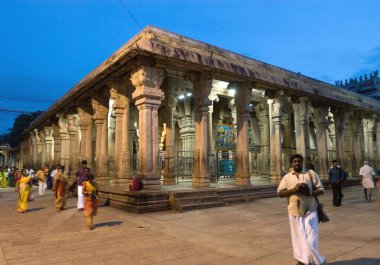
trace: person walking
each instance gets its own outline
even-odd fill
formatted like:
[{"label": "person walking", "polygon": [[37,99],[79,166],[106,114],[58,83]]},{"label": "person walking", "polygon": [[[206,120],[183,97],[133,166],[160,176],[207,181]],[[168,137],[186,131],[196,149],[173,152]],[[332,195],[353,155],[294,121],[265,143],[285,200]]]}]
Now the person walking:
[{"label": "person walking", "polygon": [[[279,196],[284,197],[288,199],[288,211],[293,251],[293,255],[296,260],[298,265],[309,264],[311,263],[317,265],[326,263],[325,257],[321,256],[318,249],[318,224],[317,203],[314,197],[324,194],[324,189],[318,175],[312,169],[306,172],[302,172],[303,162],[303,158],[300,154],[295,154],[290,157],[291,171],[282,178],[277,190]],[[313,191],[313,185],[316,189]]]},{"label": "person walking", "polygon": [[84,159],[81,163],[81,167],[77,170],[76,174],[77,178],[78,197],[77,205],[77,208],[79,211],[83,210],[84,206],[84,198],[83,194],[82,189],[83,182],[87,179],[87,175],[92,172],[91,171],[90,168],[87,167],[87,161],[85,160]]},{"label": "person walking", "polygon": [[57,211],[65,210],[64,209],[64,208],[66,204],[66,195],[67,179],[63,172],[64,172],[64,168],[62,165],[56,174],[55,173],[54,179],[53,188],[55,196],[55,206]]},{"label": "person walking", "polygon": [[0,168],[0,188],[6,188],[8,187],[8,183],[6,173],[4,168]]},{"label": "person walking", "polygon": [[363,165],[364,163],[363,167],[360,168],[359,175],[362,179],[361,182],[364,189],[364,191],[365,197],[368,202],[371,202],[372,196],[372,190],[374,187],[374,183],[373,178],[375,175],[375,173],[372,167],[369,166],[369,162],[364,160]]},{"label": "person walking", "polygon": [[333,207],[337,207],[341,206],[342,202],[343,195],[342,192],[342,184],[345,178],[345,174],[342,168],[338,167],[337,160],[333,160],[332,162],[332,166],[328,171],[329,181],[329,185],[332,190],[333,194]]},{"label": "person walking", "polygon": [[94,175],[90,172],[87,176],[87,180],[82,183],[82,189],[84,197],[84,214],[86,218],[88,228],[91,230],[94,228],[93,221],[93,216],[96,216],[97,212],[97,199],[98,189],[99,191],[98,185],[95,181]]},{"label": "person walking", "polygon": [[46,166],[42,166],[36,173],[37,179],[38,179],[39,187],[39,196],[45,196],[45,192],[47,187],[47,183],[48,168]]},{"label": "person walking", "polygon": [[21,213],[25,213],[28,207],[28,203],[29,195],[32,190],[32,179],[29,175],[28,177],[27,171],[26,169],[22,169],[21,174],[16,183],[16,190],[15,190],[18,194],[17,212]]}]

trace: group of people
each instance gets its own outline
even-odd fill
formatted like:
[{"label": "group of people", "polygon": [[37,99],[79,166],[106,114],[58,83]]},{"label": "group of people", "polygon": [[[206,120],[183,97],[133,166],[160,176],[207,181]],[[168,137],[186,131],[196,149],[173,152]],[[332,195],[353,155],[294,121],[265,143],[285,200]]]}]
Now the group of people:
[{"label": "group of people", "polygon": [[[88,228],[92,230],[94,227],[93,222],[93,218],[97,213],[97,197],[99,189],[94,177],[87,165],[87,161],[83,160],[81,163],[81,167],[76,171],[76,182],[78,189],[77,209],[84,212],[87,222]],[[56,210],[61,211],[65,209],[66,203],[66,196],[68,189],[68,184],[69,182],[67,177],[64,173],[65,169],[63,166],[57,165],[50,173],[52,180],[52,188],[54,192]],[[33,200],[32,196],[33,178],[26,169],[22,169],[19,177],[16,179],[15,190],[18,194],[17,212],[22,213],[26,213],[28,206],[28,202]],[[49,171],[47,167],[43,165],[35,174],[38,180],[38,187],[39,196],[45,196],[45,192],[47,188],[47,182]]]},{"label": "group of people", "polygon": [[[291,169],[282,179],[277,190],[279,196],[287,198],[288,202],[288,211],[293,251],[293,255],[297,262],[297,265],[312,264],[318,265],[326,263],[326,258],[320,255],[318,248],[318,232],[319,228],[318,211],[319,200],[316,198],[324,193],[324,187],[311,162],[307,160],[305,170],[303,167],[304,157],[296,153],[290,157]],[[337,160],[332,160],[332,166],[328,172],[329,187],[333,190],[333,207],[340,207],[342,204],[342,199],[344,196],[342,192],[342,185],[346,180],[347,174],[342,168],[338,166]],[[361,182],[364,189],[365,197],[368,202],[371,202],[372,196],[372,190],[374,187],[374,180],[375,172],[369,165],[369,161],[364,161],[364,166],[360,168],[359,174],[361,178]],[[380,179],[376,184],[380,192]],[[380,208],[380,197],[378,194],[378,203]]]},{"label": "group of people", "polygon": [[[0,168],[0,188],[2,188],[15,187],[16,181],[19,177],[20,177],[21,173],[19,169],[15,167],[11,168],[5,167],[4,168]],[[27,174],[29,174],[28,172],[27,170]]]}]

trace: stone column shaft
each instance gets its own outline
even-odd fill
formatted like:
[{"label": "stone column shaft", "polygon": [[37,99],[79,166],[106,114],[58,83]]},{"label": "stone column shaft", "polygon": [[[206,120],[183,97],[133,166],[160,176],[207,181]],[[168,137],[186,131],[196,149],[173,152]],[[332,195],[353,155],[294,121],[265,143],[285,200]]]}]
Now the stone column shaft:
[{"label": "stone column shaft", "polygon": [[143,184],[143,188],[146,190],[156,190],[161,188],[160,178],[161,172],[159,172],[158,161],[159,144],[158,121],[158,109],[164,97],[164,94],[160,88],[163,78],[163,70],[144,65],[139,67],[132,72],[131,79],[132,83],[136,88],[132,95],[132,96],[139,111],[139,150],[138,157],[139,161],[138,166],[138,175],[142,178]]},{"label": "stone column shaft", "polygon": [[194,109],[195,113],[194,117],[195,123],[195,137],[194,156],[194,160],[192,182],[192,187],[210,187],[210,177],[208,165],[208,119],[208,106],[212,104],[208,97],[211,91],[212,85],[212,80],[211,76],[207,73],[202,73],[194,79],[194,105],[195,105]]},{"label": "stone column shaft", "polygon": [[283,171],[282,170],[282,146],[281,141],[282,137],[281,128],[282,118],[283,114],[284,100],[283,96],[278,96],[273,99],[272,105],[271,103],[269,108],[272,108],[271,116],[272,128],[270,140],[270,148],[271,152],[270,157],[271,157],[270,161],[270,177],[272,182],[278,182],[281,180]]},{"label": "stone column shaft", "polygon": [[237,92],[236,96],[237,118],[237,132],[236,155],[236,178],[235,183],[239,186],[248,186],[251,184],[250,180],[249,147],[249,141],[248,132],[250,113],[252,110],[250,106],[251,99],[252,93],[252,85],[248,82],[239,86]]},{"label": "stone column shaft", "polygon": [[318,160],[317,171],[321,179],[326,180],[328,179],[327,172],[329,168],[328,160],[328,156],[327,135],[328,121],[326,118],[328,114],[328,108],[314,108],[315,121],[316,133],[317,142]]}]

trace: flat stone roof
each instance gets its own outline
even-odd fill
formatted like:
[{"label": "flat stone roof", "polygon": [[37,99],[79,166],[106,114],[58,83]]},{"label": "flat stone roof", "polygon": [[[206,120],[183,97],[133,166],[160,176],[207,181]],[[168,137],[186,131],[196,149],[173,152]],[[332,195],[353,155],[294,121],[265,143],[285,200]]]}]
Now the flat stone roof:
[{"label": "flat stone roof", "polygon": [[122,67],[129,61],[138,55],[148,55],[158,60],[162,60],[165,65],[175,67],[190,71],[209,71],[214,72],[216,76],[223,76],[232,81],[253,81],[256,88],[275,90],[283,90],[290,95],[309,96],[317,96],[316,101],[329,101],[331,105],[343,107],[348,105],[355,109],[366,110],[371,113],[380,113],[380,105],[378,101],[315,79],[241,55],[212,45],[189,38],[151,26],[147,26],[85,77],[47,110],[31,123],[31,125],[24,133],[36,128],[46,120],[55,115],[55,113],[70,105],[72,101],[77,99],[88,90],[103,81],[114,72]]}]

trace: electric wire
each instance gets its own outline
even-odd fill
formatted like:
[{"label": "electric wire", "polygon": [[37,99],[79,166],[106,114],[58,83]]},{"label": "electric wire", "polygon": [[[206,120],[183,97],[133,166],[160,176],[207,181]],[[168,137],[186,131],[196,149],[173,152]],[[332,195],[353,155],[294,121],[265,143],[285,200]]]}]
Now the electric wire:
[{"label": "electric wire", "polygon": [[0,112],[11,113],[26,114],[31,113],[31,111],[16,110],[12,109],[0,108]]},{"label": "electric wire", "polygon": [[130,11],[128,7],[123,0],[118,0],[118,1],[124,8],[128,13],[129,15],[139,28],[141,30],[143,29],[141,25],[133,15],[131,11]]},{"label": "electric wire", "polygon": [[4,96],[0,96],[0,98],[7,99],[7,100],[22,101],[31,102],[48,103],[52,103],[55,101],[51,100],[38,100],[32,99],[22,98],[8,97]]}]

